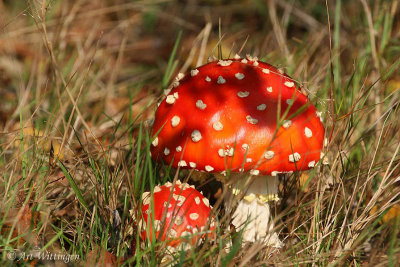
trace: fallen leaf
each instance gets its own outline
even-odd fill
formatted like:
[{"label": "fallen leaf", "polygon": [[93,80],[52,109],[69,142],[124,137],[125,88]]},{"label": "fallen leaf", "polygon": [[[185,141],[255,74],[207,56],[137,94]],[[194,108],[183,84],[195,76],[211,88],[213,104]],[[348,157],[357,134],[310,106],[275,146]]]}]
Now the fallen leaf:
[{"label": "fallen leaf", "polygon": [[[35,230],[33,230],[37,227],[37,223],[39,220],[39,212],[35,211],[34,213],[29,206],[25,205],[19,209],[15,209],[10,211],[1,231],[1,236],[8,237],[10,231],[13,229],[11,236],[12,240],[19,236],[22,238],[17,239],[17,246],[20,246],[27,242],[32,245],[38,245],[39,239],[37,234]],[[13,230],[14,224],[15,226]]]},{"label": "fallen leaf", "polygon": [[87,255],[87,259],[86,263],[91,267],[111,267],[118,266],[118,263],[121,263],[121,260],[117,260],[119,259],[114,255],[109,252],[105,249],[101,248],[96,248],[88,253]]},{"label": "fallen leaf", "polygon": [[[400,204],[394,204],[393,206],[389,208],[389,209],[382,218],[379,223],[382,224],[390,223],[392,226],[395,226],[396,220],[397,219],[400,217]],[[371,215],[372,215],[376,214],[379,210],[379,209],[378,205],[376,205],[371,209],[370,214]]]},{"label": "fallen leaf", "polygon": [[398,79],[393,79],[389,81],[388,82],[386,88],[386,89],[388,93],[392,93],[400,89],[400,78],[396,78]]}]

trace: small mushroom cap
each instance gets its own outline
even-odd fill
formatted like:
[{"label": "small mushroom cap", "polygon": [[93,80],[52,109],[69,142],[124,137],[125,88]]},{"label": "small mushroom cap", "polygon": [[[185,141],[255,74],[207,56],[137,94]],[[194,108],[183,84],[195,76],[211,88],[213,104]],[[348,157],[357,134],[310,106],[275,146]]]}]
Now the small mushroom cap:
[{"label": "small mushroom cap", "polygon": [[[277,68],[253,58],[245,59],[232,59],[209,63],[198,68],[182,78],[178,86],[171,90],[167,97],[170,101],[163,100],[157,110],[153,127],[153,137],[159,131],[155,141],[151,147],[151,152],[154,159],[176,167],[193,168],[210,172],[222,172],[229,168],[233,171],[246,171],[253,170],[254,175],[268,175],[312,168],[320,159],[325,131],[316,109],[306,96],[302,94],[296,82]],[[288,113],[277,130],[277,114],[281,119],[288,109]]]},{"label": "small mushroom cap", "polygon": [[[175,186],[170,183],[160,186],[156,186],[153,193],[154,213],[152,213],[151,202],[151,196],[150,192],[145,192],[142,197],[142,220],[139,224],[141,228],[141,236],[144,241],[148,235],[151,239],[153,228],[156,232],[157,239],[163,230],[161,240],[163,241],[167,240],[169,246],[175,247],[181,244],[182,237],[189,236],[191,245],[195,243],[198,239],[206,234],[195,234],[205,230],[209,217],[211,211],[211,207],[207,198],[191,186],[186,183],[182,183],[178,180]],[[215,229],[213,219],[212,219],[209,230]],[[163,221],[163,215],[165,212],[165,221]],[[163,225],[164,229],[161,229]]]}]

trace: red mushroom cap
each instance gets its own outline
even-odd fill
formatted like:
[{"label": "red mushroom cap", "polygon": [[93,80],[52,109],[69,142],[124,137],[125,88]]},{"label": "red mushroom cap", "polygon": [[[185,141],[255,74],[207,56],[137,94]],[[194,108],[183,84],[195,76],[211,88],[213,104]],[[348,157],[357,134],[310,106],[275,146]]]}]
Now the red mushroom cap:
[{"label": "red mushroom cap", "polygon": [[[161,240],[163,241],[168,240],[168,245],[174,247],[180,245],[182,240],[181,237],[193,235],[190,242],[194,245],[201,235],[194,235],[199,232],[204,231],[210,215],[211,209],[208,199],[195,189],[194,186],[190,186],[186,183],[182,183],[178,180],[173,188],[173,183],[167,183],[164,185],[155,187],[153,192],[154,214],[151,213],[151,196],[150,192],[145,192],[142,197],[142,219],[140,223],[142,240],[145,240],[148,235],[151,239],[153,228],[156,232],[157,239],[163,230]],[[215,229],[213,217],[210,224],[210,230]],[[165,220],[163,222],[163,214],[165,213]],[[163,225],[164,229],[161,229]]]},{"label": "red mushroom cap", "polygon": [[[233,171],[245,171],[252,170],[254,174],[275,175],[280,172],[288,172],[312,168],[320,159],[325,131],[320,119],[320,114],[306,96],[302,94],[296,82],[276,68],[255,58],[239,59],[232,59],[209,63],[191,71],[189,75],[184,76],[174,84],[174,88],[161,103],[157,110],[153,127],[153,137],[159,132],[152,144],[151,150],[153,158],[176,167],[191,168],[208,171],[219,172],[229,169]],[[288,109],[285,119],[274,136],[277,125],[277,115],[280,107],[280,119]]]}]

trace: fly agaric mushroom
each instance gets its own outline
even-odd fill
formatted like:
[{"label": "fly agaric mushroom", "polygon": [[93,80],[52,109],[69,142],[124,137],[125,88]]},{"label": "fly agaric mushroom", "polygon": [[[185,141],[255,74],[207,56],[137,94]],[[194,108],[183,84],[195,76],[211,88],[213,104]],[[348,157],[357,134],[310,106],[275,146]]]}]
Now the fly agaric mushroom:
[{"label": "fly agaric mushroom", "polygon": [[[182,183],[178,180],[174,185],[168,181],[165,185],[154,187],[153,194],[153,202],[149,191],[142,194],[141,218],[139,220],[139,228],[141,231],[141,236],[144,241],[147,238],[152,239],[153,233],[155,233],[155,238],[163,241],[167,241],[168,249],[173,252],[178,246],[185,249],[190,245],[195,245],[197,241],[207,233],[211,233],[215,228],[214,223],[214,219],[212,216],[208,231],[206,228],[212,207],[209,205],[209,200],[205,197],[192,186],[186,183]],[[152,205],[154,205],[154,214],[153,211]]]},{"label": "fly agaric mushroom", "polygon": [[189,75],[179,75],[173,89],[168,92],[166,99],[161,102],[157,110],[153,127],[153,140],[151,148],[152,157],[175,167],[187,168],[226,175],[230,172],[229,179],[232,185],[236,185],[250,175],[254,178],[246,191],[238,186],[232,186],[231,193],[237,195],[241,191],[244,195],[233,215],[233,225],[238,229],[246,225],[246,221],[250,220],[244,230],[244,241],[261,241],[271,246],[278,247],[282,245],[276,233],[272,232],[273,226],[270,216],[270,208],[268,202],[278,200],[278,174],[313,168],[321,158],[324,136],[324,128],[321,122],[320,114],[298,87],[297,83],[282,71],[253,57],[241,58],[235,55],[235,58],[208,63],[191,71]]}]

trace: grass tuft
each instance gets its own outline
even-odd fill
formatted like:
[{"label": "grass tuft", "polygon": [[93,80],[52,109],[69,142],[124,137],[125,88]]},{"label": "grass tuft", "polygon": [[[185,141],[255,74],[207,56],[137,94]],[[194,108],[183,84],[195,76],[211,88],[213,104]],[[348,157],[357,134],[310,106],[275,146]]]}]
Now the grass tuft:
[{"label": "grass tuft", "polygon": [[[157,266],[169,255],[169,266],[243,266],[258,265],[295,266],[357,266],[364,265],[397,266],[400,261],[400,186],[400,70],[399,27],[400,9],[398,1],[186,1],[155,0],[151,1],[106,0],[90,1],[30,1],[0,1],[0,265],[53,265],[57,260],[35,258],[10,261],[8,252],[30,252],[37,248],[42,252],[78,256],[82,265],[95,261],[118,265]],[[207,56],[220,59],[236,54],[257,56],[284,70],[300,84],[318,110],[322,111],[328,141],[324,151],[324,164],[320,164],[312,171],[280,177],[280,202],[274,206],[276,229],[286,246],[278,251],[256,244],[243,246],[240,233],[230,233],[230,214],[224,210],[222,197],[212,190],[212,185],[217,185],[216,177],[206,174],[207,182],[201,184],[195,180],[197,174],[156,163],[151,159],[150,148],[153,137],[149,125],[165,88],[172,84],[178,71],[189,71],[206,62]],[[142,240],[136,218],[141,212],[141,195],[155,186],[178,178],[193,184],[211,198],[219,227],[216,241],[206,239],[191,250],[170,255],[166,252],[166,243],[156,239]],[[279,121],[286,119],[287,112]]]}]

